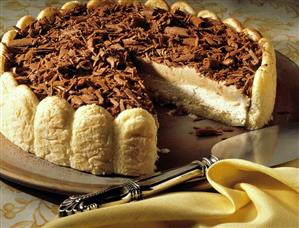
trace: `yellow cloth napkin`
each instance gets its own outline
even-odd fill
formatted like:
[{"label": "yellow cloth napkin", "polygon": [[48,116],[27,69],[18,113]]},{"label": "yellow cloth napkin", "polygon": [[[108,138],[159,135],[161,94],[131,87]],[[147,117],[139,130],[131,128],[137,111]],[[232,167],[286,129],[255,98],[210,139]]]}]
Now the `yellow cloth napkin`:
[{"label": "yellow cloth napkin", "polygon": [[45,227],[117,227],[205,227],[213,226],[226,227],[299,227],[299,171],[298,160],[291,165],[296,167],[288,167],[270,168],[247,161],[236,159],[229,159],[218,162],[208,169],[207,176],[210,185],[218,192],[187,191],[163,194],[155,197],[122,205],[112,206],[82,213],[55,220],[46,225]]}]

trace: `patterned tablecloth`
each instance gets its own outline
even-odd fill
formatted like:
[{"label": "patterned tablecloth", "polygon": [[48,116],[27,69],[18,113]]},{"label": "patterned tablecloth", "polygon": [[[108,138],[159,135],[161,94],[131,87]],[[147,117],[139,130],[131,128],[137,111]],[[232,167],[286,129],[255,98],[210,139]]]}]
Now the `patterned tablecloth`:
[{"label": "patterned tablecloth", "polygon": [[[185,0],[189,3],[197,10],[202,9],[208,9],[214,12],[223,19],[227,17],[235,17],[250,27],[257,28],[264,36],[269,38],[273,41],[275,49],[287,56],[292,60],[299,65],[299,1],[295,0],[222,0],[201,0],[197,1]],[[59,202],[62,198],[58,196],[54,196],[49,193],[45,193],[14,185],[0,180],[0,227],[37,227],[41,226],[56,216],[57,212],[57,205],[50,202]],[[58,7],[68,0],[41,0],[37,1],[23,0],[0,0],[0,29],[1,35],[15,24],[18,18],[30,14],[36,16],[40,10],[48,6],[53,6]]]}]

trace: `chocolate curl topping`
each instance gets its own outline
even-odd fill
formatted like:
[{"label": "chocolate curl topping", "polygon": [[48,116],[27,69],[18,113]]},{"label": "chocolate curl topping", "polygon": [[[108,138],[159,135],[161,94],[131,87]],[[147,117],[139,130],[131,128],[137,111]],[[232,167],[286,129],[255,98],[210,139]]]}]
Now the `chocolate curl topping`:
[{"label": "chocolate curl topping", "polygon": [[160,9],[150,9],[140,5],[123,5],[113,4],[90,11],[84,6],[77,6],[74,10],[61,12],[50,19],[45,18],[34,22],[23,30],[18,29],[16,38],[7,45],[9,51],[6,69],[14,72],[19,83],[28,85],[40,100],[47,96],[56,95],[66,99],[75,109],[86,104],[95,104],[103,106],[114,116],[126,108],[141,107],[154,113],[154,109],[142,80],[138,75],[134,66],[136,56],[175,67],[187,66],[195,68],[198,72],[213,80],[224,81],[227,86],[233,85],[242,90],[245,95],[250,96],[253,79],[256,70],[261,64],[262,51],[257,43],[252,41],[244,33],[237,33],[219,21],[205,18],[197,18],[178,11],[173,13]]}]

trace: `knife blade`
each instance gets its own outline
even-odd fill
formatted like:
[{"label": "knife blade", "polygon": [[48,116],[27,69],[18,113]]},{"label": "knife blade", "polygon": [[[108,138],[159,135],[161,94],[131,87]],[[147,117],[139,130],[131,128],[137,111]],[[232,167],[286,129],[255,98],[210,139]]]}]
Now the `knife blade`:
[{"label": "knife blade", "polygon": [[236,158],[249,160],[258,163],[269,166],[275,166],[299,158],[299,123],[295,123],[291,125],[279,126],[278,125],[257,130],[238,135],[218,143],[211,148],[211,158],[204,158],[200,161],[194,161],[187,165],[163,172],[156,173],[153,175],[130,181],[122,185],[108,187],[102,191],[94,193],[82,195],[71,196],[60,204],[59,208],[59,216],[63,217],[69,215],[98,208],[125,203],[132,201],[141,199],[158,193],[174,186],[194,179],[199,180],[204,180],[207,169],[213,164],[219,160],[230,158]]},{"label": "knife blade", "polygon": [[218,143],[213,146],[211,150],[211,154],[221,159],[232,158],[237,158],[247,160],[267,166],[275,166],[295,159],[299,157],[299,123],[294,123],[291,125],[277,125],[253,131],[238,135]]}]

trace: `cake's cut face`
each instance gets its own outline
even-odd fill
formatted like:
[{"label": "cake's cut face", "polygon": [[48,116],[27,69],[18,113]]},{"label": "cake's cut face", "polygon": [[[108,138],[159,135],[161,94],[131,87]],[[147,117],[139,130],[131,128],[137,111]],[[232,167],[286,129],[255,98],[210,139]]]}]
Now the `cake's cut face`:
[{"label": "cake's cut face", "polygon": [[[2,48],[5,58],[4,70],[14,73],[2,76],[2,84],[6,94],[24,84],[35,95],[30,95],[30,106],[28,113],[29,119],[28,131],[34,131],[24,148],[56,163],[95,173],[114,172],[133,175],[147,173],[153,170],[156,157],[156,139],[157,127],[154,119],[155,111],[149,95],[175,103],[194,113],[235,126],[245,126],[252,129],[263,126],[270,118],[274,104],[275,92],[275,58],[272,46],[256,32],[241,27],[236,20],[230,19],[223,22],[207,11],[201,11],[198,18],[182,12],[195,13],[189,5],[181,3],[174,4],[171,11],[167,11],[168,5],[162,1],[155,7],[150,8],[155,1],[148,1],[146,6],[139,4],[106,4],[93,0],[85,6],[74,2],[65,5],[62,11],[47,9],[51,14],[29,23],[24,23],[22,28],[5,36],[6,43]],[[18,145],[23,145],[4,127],[1,131]],[[1,111],[7,114],[13,107],[3,102]],[[61,149],[52,145],[51,136],[60,141]],[[44,141],[44,134],[50,137]],[[62,132],[54,133],[60,128]]]}]

